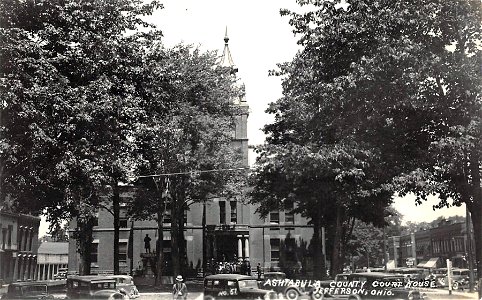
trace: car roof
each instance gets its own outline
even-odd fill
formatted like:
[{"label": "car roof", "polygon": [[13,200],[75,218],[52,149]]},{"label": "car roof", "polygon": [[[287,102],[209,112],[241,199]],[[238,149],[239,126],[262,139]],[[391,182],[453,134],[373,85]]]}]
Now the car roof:
[{"label": "car roof", "polygon": [[78,276],[80,275],[70,275],[69,274],[68,279],[72,279],[84,281],[116,281],[110,276],[90,275]]},{"label": "car roof", "polygon": [[394,278],[400,278],[404,277],[396,274],[379,272],[363,272],[361,273],[343,274],[341,275],[348,275],[349,277],[362,276],[374,278],[384,278],[389,277]]},{"label": "car roof", "polygon": [[250,276],[237,274],[216,274],[214,275],[210,275],[205,277],[205,279],[212,280],[210,279],[224,280],[222,279],[227,280],[231,279],[232,280],[251,279],[255,279],[255,278]]},{"label": "car roof", "polygon": [[283,272],[265,272],[264,275],[287,275]]},{"label": "car roof", "polygon": [[61,285],[65,285],[67,281],[63,280],[46,280],[44,281],[34,281],[18,282],[14,282],[9,285],[10,286],[23,286],[42,285],[52,286]]}]

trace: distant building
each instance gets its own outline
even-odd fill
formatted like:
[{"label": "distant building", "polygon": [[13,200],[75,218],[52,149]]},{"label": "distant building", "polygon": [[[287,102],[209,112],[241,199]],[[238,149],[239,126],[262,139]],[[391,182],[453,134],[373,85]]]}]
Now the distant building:
[{"label": "distant building", "polygon": [[17,214],[0,211],[0,281],[7,283],[18,281],[31,280],[35,279],[37,260],[38,236],[38,230],[40,223],[40,218],[31,215]]},{"label": "distant building", "polygon": [[60,268],[68,268],[68,254],[69,242],[43,242],[38,249],[37,268],[36,279],[41,280],[45,280],[54,279],[54,275],[58,272]]},{"label": "distant building", "polygon": [[[389,262],[388,266],[392,268],[397,267],[411,267],[409,266],[428,268],[433,268],[446,267],[446,260],[451,259],[453,267],[468,268],[468,255],[467,230],[465,222],[453,222],[442,220],[437,227],[412,233],[408,235],[389,237],[388,242]],[[472,256],[475,257],[475,242],[472,235]]]},{"label": "distant building", "polygon": [[[203,257],[212,269],[212,262],[231,261],[248,258],[254,271],[258,263],[266,270],[290,269],[299,272],[310,272],[312,267],[310,242],[313,234],[313,228],[306,219],[297,214],[293,214],[293,203],[286,203],[285,209],[272,211],[266,219],[261,219],[256,212],[256,206],[248,204],[248,199],[230,199],[219,198],[206,202],[206,225],[204,229],[202,220],[203,204],[194,204],[184,214],[184,234],[187,252],[181,259],[187,261],[188,268],[197,273],[203,267]],[[130,264],[128,256],[128,245],[131,222],[133,227],[133,264],[135,269],[142,268],[143,262],[141,255],[144,251],[144,239],[147,234],[151,237],[151,250],[156,251],[157,225],[155,221],[130,221],[122,209],[120,223],[119,258],[121,272],[128,273]],[[92,273],[113,272],[113,217],[108,211],[98,211],[98,225],[94,229],[92,248]],[[237,119],[235,131],[233,135],[233,147],[240,149],[244,166],[248,167],[248,147],[247,124],[249,108],[245,98],[233,100],[235,105],[240,105],[241,113]],[[171,260],[171,239],[170,234],[171,218],[168,210],[164,220],[163,249],[166,269],[169,274],[169,264]],[[69,271],[79,271],[80,258],[76,246],[76,241],[72,238],[69,245]],[[233,75],[236,71],[228,45],[227,33],[224,39],[225,45],[221,62],[221,66],[233,68]],[[75,229],[76,223],[74,219],[71,223],[71,230]],[[123,195],[128,195],[128,188],[124,187]],[[206,244],[203,243],[203,230],[206,236]],[[203,247],[206,251],[204,258]]]}]

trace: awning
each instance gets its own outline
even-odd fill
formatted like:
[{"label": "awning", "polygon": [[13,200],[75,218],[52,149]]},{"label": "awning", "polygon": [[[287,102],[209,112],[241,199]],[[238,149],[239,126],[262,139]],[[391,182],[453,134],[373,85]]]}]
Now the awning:
[{"label": "awning", "polygon": [[430,258],[430,259],[424,266],[424,268],[435,268],[438,260],[438,258]]},{"label": "awning", "polygon": [[389,260],[387,264],[387,269],[394,269],[395,267],[395,261],[393,260]]},{"label": "awning", "polygon": [[424,260],[419,263],[417,265],[418,268],[423,268],[427,262],[427,260]]}]

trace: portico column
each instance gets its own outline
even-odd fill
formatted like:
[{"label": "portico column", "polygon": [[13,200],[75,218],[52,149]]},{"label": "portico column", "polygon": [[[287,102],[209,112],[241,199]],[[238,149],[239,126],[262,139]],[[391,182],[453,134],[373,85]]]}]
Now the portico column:
[{"label": "portico column", "polygon": [[43,267],[42,279],[44,280],[48,279],[46,277],[47,271],[46,264],[41,265],[43,266],[42,269]]},{"label": "portico column", "polygon": [[24,241],[22,245],[24,251],[28,251],[28,246],[27,248],[28,244],[27,246],[28,241],[29,231],[27,227],[24,228],[24,233],[23,237]]},{"label": "portico column", "polygon": [[18,272],[19,264],[18,266],[19,260],[18,256],[17,258],[14,259],[14,267],[13,280],[14,282],[18,279],[17,275],[18,277]]},{"label": "portico column", "polygon": [[45,279],[49,280],[51,277],[50,278],[51,271],[50,264],[47,264],[47,278]]},{"label": "portico column", "polygon": [[23,257],[19,257],[19,273],[18,280],[19,280],[23,281],[24,277],[24,261]]},{"label": "portico column", "polygon": [[242,248],[242,236],[237,236],[238,240],[238,258],[242,258],[243,257]]},{"label": "portico column", "polygon": [[249,258],[249,237],[250,236],[246,237],[245,242],[245,257],[248,258]]}]

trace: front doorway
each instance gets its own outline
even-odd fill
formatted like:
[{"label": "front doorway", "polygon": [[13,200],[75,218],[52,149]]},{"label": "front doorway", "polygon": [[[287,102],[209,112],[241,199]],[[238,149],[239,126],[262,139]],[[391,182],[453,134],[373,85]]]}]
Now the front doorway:
[{"label": "front doorway", "polygon": [[237,261],[238,250],[237,247],[238,244],[236,235],[218,235],[216,238],[216,260],[220,262],[222,261],[226,262]]}]

